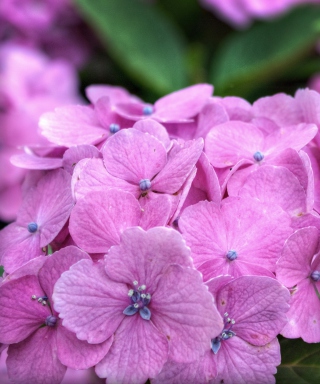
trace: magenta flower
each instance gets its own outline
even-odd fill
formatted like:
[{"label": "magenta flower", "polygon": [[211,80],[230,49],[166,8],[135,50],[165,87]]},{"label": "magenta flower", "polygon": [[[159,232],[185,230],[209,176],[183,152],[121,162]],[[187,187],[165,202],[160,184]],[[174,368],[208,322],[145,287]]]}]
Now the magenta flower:
[{"label": "magenta flower", "polygon": [[191,362],[208,348],[208,342],[222,330],[221,318],[217,314],[212,298],[203,284],[201,275],[193,269],[189,251],[180,234],[172,229],[160,227],[151,229],[146,232],[136,226],[123,232],[120,245],[112,247],[102,263],[94,264],[88,260],[80,261],[64,274],[56,284],[53,296],[55,307],[67,328],[75,332],[80,340],[86,340],[92,343],[100,343],[114,335],[114,341],[109,352],[96,367],[97,376],[107,377],[107,381],[139,384],[157,375],[169,357],[177,362]]},{"label": "magenta flower", "polygon": [[319,243],[319,232],[317,228],[313,227],[307,227],[298,230],[290,236],[285,245],[281,257],[277,263],[276,273],[278,280],[286,286],[291,289],[291,294],[290,309],[287,315],[289,320],[287,324],[281,332],[286,338],[296,338],[300,337],[307,342],[311,343],[320,342],[320,328],[319,330],[320,314],[319,294],[320,286],[320,266]]},{"label": "magenta flower", "polygon": [[61,169],[49,173],[40,179],[36,187],[30,190],[25,197],[22,207],[19,211],[17,220],[3,229],[0,233],[0,252],[1,262],[7,273],[10,273],[33,258],[43,254],[42,248],[47,246],[58,234],[68,219],[74,203],[71,192],[71,176],[65,171]]},{"label": "magenta flower", "polygon": [[212,202],[203,201],[185,209],[179,220],[179,227],[191,250],[195,265],[203,275],[205,281],[220,275],[226,275],[239,276],[247,274],[273,276],[276,262],[280,256],[284,242],[292,232],[288,215],[280,209],[271,205],[261,203],[257,200],[248,198],[229,198],[223,200],[221,207]]},{"label": "magenta flower", "polygon": [[60,383],[66,371],[66,366],[76,369],[86,369],[96,364],[106,353],[110,347],[112,339],[107,340],[101,344],[90,345],[84,341],[78,340],[74,334],[63,327],[53,306],[52,291],[55,284],[62,272],[68,270],[71,265],[82,259],[90,259],[87,254],[75,247],[70,246],[60,251],[47,258],[39,258],[43,265],[39,271],[39,263],[31,262],[31,267],[27,264],[23,275],[23,266],[19,271],[20,276],[8,277],[0,287],[0,340],[9,345],[7,364],[9,376],[14,383],[31,383],[41,384],[45,383],[56,384]]},{"label": "magenta flower", "polygon": [[224,284],[214,279],[207,283],[210,291],[215,296],[219,312],[224,318],[224,328],[220,335],[212,340],[212,352],[206,356],[217,368],[218,373],[214,383],[238,384],[275,383],[273,376],[276,372],[276,366],[280,364],[280,348],[276,337],[286,323],[287,319],[286,314],[289,308],[288,302],[290,298],[289,291],[274,279],[268,277],[254,276],[243,276]]}]

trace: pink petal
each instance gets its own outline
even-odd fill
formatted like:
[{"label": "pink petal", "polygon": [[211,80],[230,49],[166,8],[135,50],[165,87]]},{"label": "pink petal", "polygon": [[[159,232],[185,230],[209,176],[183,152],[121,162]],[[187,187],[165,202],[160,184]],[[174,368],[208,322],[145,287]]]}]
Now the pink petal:
[{"label": "pink petal", "polygon": [[262,151],[263,142],[264,138],[263,135],[258,128],[251,124],[237,121],[230,121],[212,128],[205,139],[205,152],[209,159],[211,164],[216,167],[221,168],[232,166],[242,159],[247,159],[254,162],[253,156],[255,152]]},{"label": "pink petal", "polygon": [[66,371],[66,367],[62,365],[57,356],[57,350],[56,331],[47,327],[39,329],[35,332],[27,339],[17,344],[10,345],[8,352],[7,365],[9,378],[16,383],[25,384],[25,383],[44,384],[58,384],[61,382]]},{"label": "pink petal", "polygon": [[12,156],[10,160],[12,164],[18,167],[26,169],[40,169],[49,170],[58,168],[62,167],[62,159],[58,158],[40,157],[32,154],[28,154],[24,153],[25,154],[16,155]]},{"label": "pink petal", "polygon": [[306,227],[308,228],[303,228],[293,233],[286,242],[283,249],[281,257],[278,261],[276,271],[277,275],[277,279],[288,287],[292,287],[304,279],[310,276],[311,272],[311,262],[314,255],[318,252],[319,242],[319,232],[317,228],[313,227]]},{"label": "pink petal", "polygon": [[154,105],[155,109],[155,115],[163,121],[169,121],[181,119],[186,119],[194,116],[199,113],[204,104],[208,101],[213,91],[212,85],[206,84],[197,84],[178,91],[174,92],[159,99]]},{"label": "pink petal", "polygon": [[277,372],[276,366],[280,364],[281,360],[280,353],[280,346],[278,341],[276,338],[266,345],[260,346],[253,346],[238,337],[233,337],[225,342],[216,355],[212,355],[212,360],[214,360],[218,368],[218,374],[215,380],[220,383],[223,381],[224,384],[271,384],[275,383],[275,379],[273,375]]},{"label": "pink petal", "polygon": [[122,311],[127,307],[128,291],[127,285],[115,283],[108,278],[101,263],[94,264],[89,260],[81,260],[64,273],[55,285],[53,295],[54,309],[59,313],[59,317],[63,319],[62,324],[68,329],[76,333],[78,340],[86,340],[92,344],[98,344],[107,340],[115,331],[125,316]]},{"label": "pink petal", "polygon": [[156,376],[160,371],[168,357],[168,341],[165,335],[159,332],[152,322],[143,320],[140,316],[133,316],[131,317],[126,317],[120,325],[115,334],[115,339],[109,352],[103,360],[96,365],[96,372],[99,377],[107,377],[107,380],[114,383],[131,384],[144,384],[148,379]]},{"label": "pink petal", "polygon": [[56,108],[55,112],[48,112],[42,115],[40,119],[39,125],[42,130],[42,134],[50,141],[56,144],[68,147],[75,145],[88,144],[94,144],[100,142],[107,137],[108,132],[103,128],[101,127],[93,109],[87,106],[77,106],[73,105],[71,106]]},{"label": "pink petal", "polygon": [[131,128],[126,130],[122,130],[117,133],[108,140],[102,150],[105,166],[108,172],[114,176],[139,185],[141,179],[151,179],[166,165],[166,151],[163,145],[154,137]]},{"label": "pink petal", "polygon": [[174,156],[170,157],[167,163],[164,167],[158,174],[152,182],[152,190],[159,192],[168,193],[175,193],[179,190],[198,160],[202,152],[203,146],[203,139],[199,139],[191,142],[186,142],[185,146]]},{"label": "pink petal", "polygon": [[198,124],[197,129],[195,134],[195,138],[202,137],[204,139],[212,127],[225,123],[229,121],[229,117],[224,107],[217,103],[212,102],[204,106],[204,107],[199,114],[198,119]]},{"label": "pink petal", "polygon": [[74,146],[69,148],[64,154],[63,156],[62,165],[65,170],[71,174],[72,174],[75,166],[81,159],[88,158],[99,158],[103,156],[100,153],[97,148],[92,145],[77,145],[79,146]]},{"label": "pink petal", "polygon": [[127,284],[132,284],[133,281],[137,281],[141,285],[146,285],[148,291],[151,295],[156,288],[158,279],[161,274],[165,272],[169,264],[175,263],[184,266],[192,266],[192,260],[190,256],[190,252],[181,235],[176,231],[170,228],[158,227],[150,229],[146,232],[139,227],[134,228],[130,228],[123,232],[119,246],[112,247],[105,258],[106,272],[111,279]]},{"label": "pink petal", "polygon": [[169,149],[171,142],[169,136],[165,127],[156,121],[152,119],[144,119],[136,122],[133,126],[133,128],[139,131],[146,133],[148,133],[155,137],[163,144],[166,149]]},{"label": "pink petal", "polygon": [[85,199],[79,199],[71,214],[69,227],[70,233],[77,245],[88,252],[98,253],[107,252],[110,246],[119,243],[121,232],[125,229],[139,224],[142,213],[141,208],[136,198],[130,193],[114,189],[110,189],[106,191],[97,191],[87,194]]},{"label": "pink petal", "polygon": [[221,317],[215,307],[212,295],[208,292],[207,288],[202,282],[202,275],[197,271],[190,268],[183,268],[177,265],[168,266],[166,273],[159,279],[157,289],[152,296],[149,307],[152,314],[151,318],[156,327],[164,333],[170,341],[170,358],[175,361],[184,363],[193,361],[200,357],[206,350],[210,349],[210,341],[222,331],[223,325]]},{"label": "pink petal", "polygon": [[276,280],[272,278],[261,276],[242,276],[231,281],[221,288],[216,299],[218,309],[220,313],[228,313],[229,317],[236,321],[232,329],[237,336],[254,345],[261,346],[272,341],[283,328],[287,321],[286,313],[289,308],[290,292]]},{"label": "pink petal", "polygon": [[41,305],[37,300],[32,300],[32,295],[39,297],[46,296],[39,284],[37,277],[31,275],[29,276],[25,276],[3,284],[0,288],[0,331],[1,329],[0,342],[6,344],[17,343],[25,339],[42,325],[44,324],[45,320],[50,313],[50,309],[46,306]]},{"label": "pink petal", "polygon": [[57,337],[58,357],[61,363],[66,366],[75,369],[86,369],[91,367],[97,364],[108,352],[110,348],[113,341],[113,337],[111,337],[102,343],[98,344],[90,344],[85,341],[82,341],[77,338],[76,335],[68,330],[63,326],[58,326],[57,333]]},{"label": "pink petal", "polygon": [[169,220],[170,215],[171,211],[171,201],[169,196],[152,193],[148,193],[148,199],[140,199],[142,206],[143,213],[139,224],[142,228],[146,230],[153,227],[160,226],[166,226]]}]

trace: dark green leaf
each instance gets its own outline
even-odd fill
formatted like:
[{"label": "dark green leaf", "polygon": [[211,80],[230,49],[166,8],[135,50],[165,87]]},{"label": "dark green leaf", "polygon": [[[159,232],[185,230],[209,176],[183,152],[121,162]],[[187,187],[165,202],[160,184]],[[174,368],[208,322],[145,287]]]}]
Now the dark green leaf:
[{"label": "dark green leaf", "polygon": [[281,364],[278,368],[278,372],[276,376],[276,384],[318,384],[320,381],[320,343],[310,344],[304,342],[300,339],[283,339],[281,342],[281,354],[282,360]]},{"label": "dark green leaf", "polygon": [[186,86],[185,51],[183,39],[173,24],[151,4],[144,3],[140,0],[76,0],[80,10],[86,20],[97,32],[98,36],[107,48],[109,53],[128,74],[134,78],[137,82],[146,86],[162,95]]},{"label": "dark green leaf", "polygon": [[0,266],[0,277],[2,277],[4,273],[4,267],[2,266]]},{"label": "dark green leaf", "polygon": [[307,56],[319,37],[320,7],[303,7],[296,10],[282,18],[274,21],[255,24],[252,28],[244,32],[235,33],[225,40],[213,63],[211,71],[211,81],[215,85],[216,93],[221,95],[234,94],[245,96],[253,90],[264,84],[280,77],[295,64]]}]

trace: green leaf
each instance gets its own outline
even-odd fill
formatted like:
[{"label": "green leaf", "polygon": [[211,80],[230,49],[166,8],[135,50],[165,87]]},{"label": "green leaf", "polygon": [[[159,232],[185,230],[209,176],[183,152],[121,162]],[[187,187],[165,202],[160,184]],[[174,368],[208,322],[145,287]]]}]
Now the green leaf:
[{"label": "green leaf", "polygon": [[0,266],[0,277],[2,277],[4,273],[4,268],[1,264]]},{"label": "green leaf", "polygon": [[299,8],[282,18],[274,21],[255,24],[252,28],[244,32],[234,33],[225,40],[214,61],[211,70],[211,80],[215,87],[216,93],[223,95],[231,94],[245,96],[263,84],[277,79],[298,62],[308,55],[319,37],[320,7],[304,7]]},{"label": "green leaf", "polygon": [[127,73],[136,81],[162,95],[186,86],[185,49],[183,38],[176,27],[161,13],[156,9],[154,5],[145,3],[140,0],[76,0],[83,17],[96,30],[97,35],[104,44],[108,52]]},{"label": "green leaf", "polygon": [[281,354],[282,360],[281,364],[278,368],[278,372],[276,376],[276,384],[319,384],[320,380],[320,343],[310,344],[304,342],[300,339],[283,339],[280,344],[281,346]]}]

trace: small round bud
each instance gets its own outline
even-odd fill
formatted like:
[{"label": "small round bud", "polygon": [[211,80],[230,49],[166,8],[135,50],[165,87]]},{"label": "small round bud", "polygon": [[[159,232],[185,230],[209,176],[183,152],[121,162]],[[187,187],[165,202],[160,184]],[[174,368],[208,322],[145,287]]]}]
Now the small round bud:
[{"label": "small round bud", "polygon": [[143,111],[143,115],[147,116],[152,114],[153,112],[153,107],[150,105],[148,105],[144,107],[142,113]]},{"label": "small round bud", "polygon": [[318,270],[314,271],[313,271],[310,277],[311,277],[312,280],[316,282],[320,281],[320,271],[316,271]]},{"label": "small round bud", "polygon": [[32,222],[28,224],[27,228],[30,233],[34,233],[38,230],[38,226],[37,223],[33,222]]},{"label": "small round bud", "polygon": [[50,315],[46,318],[45,323],[46,325],[52,327],[54,327],[56,325],[57,319],[55,316]]},{"label": "small round bud", "polygon": [[120,126],[118,124],[112,123],[111,125],[110,123],[109,129],[110,133],[114,134],[118,132],[120,130]]},{"label": "small round bud", "polygon": [[260,151],[256,151],[258,152],[255,152],[253,156],[254,160],[256,160],[258,162],[262,161],[264,157],[264,156]]},{"label": "small round bud", "polygon": [[146,191],[150,189],[151,187],[151,181],[148,179],[142,179],[141,181],[140,179],[139,186],[141,191]]},{"label": "small round bud", "polygon": [[231,261],[235,260],[237,257],[237,252],[235,250],[231,250],[227,253],[226,257]]}]

